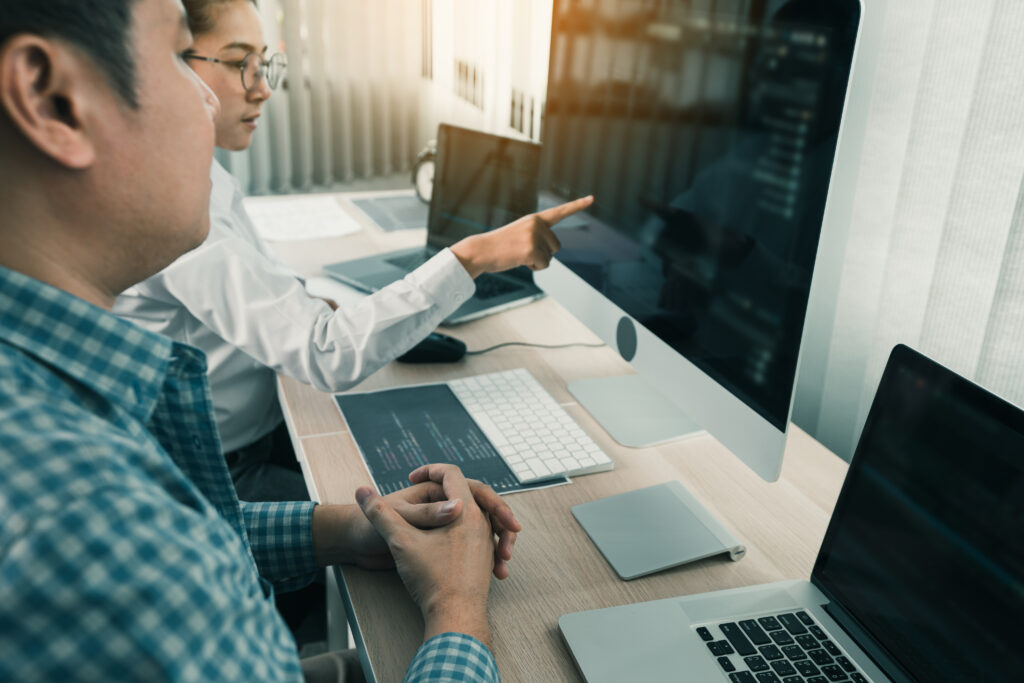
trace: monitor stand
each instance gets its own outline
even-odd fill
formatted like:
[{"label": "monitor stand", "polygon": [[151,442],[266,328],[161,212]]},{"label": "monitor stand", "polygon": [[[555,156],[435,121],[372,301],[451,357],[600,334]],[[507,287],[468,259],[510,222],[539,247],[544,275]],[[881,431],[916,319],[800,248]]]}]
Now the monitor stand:
[{"label": "monitor stand", "polygon": [[[719,520],[709,511],[678,480],[574,506],[571,512],[621,579],[628,580],[675,566],[725,553],[736,562],[744,556],[745,549]],[[691,419],[638,375],[627,375],[580,380],[569,384],[570,392],[616,441],[623,445],[638,448],[655,445],[704,432]]]},{"label": "monitor stand", "polygon": [[608,433],[617,442],[627,447],[642,448],[664,443],[703,432],[701,428],[670,400],[666,398],[639,375],[634,374],[578,380],[568,385],[568,390]]}]

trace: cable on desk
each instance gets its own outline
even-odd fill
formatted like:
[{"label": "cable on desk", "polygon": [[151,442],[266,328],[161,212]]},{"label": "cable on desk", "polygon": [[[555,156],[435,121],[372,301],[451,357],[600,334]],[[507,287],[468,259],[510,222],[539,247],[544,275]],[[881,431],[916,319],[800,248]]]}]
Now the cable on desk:
[{"label": "cable on desk", "polygon": [[581,347],[598,348],[606,345],[603,343],[573,343],[557,345],[551,345],[521,342],[505,342],[493,346],[478,350],[467,351],[465,355],[477,355],[484,354],[497,349],[510,346],[520,346],[549,349],[558,349],[574,347]]}]

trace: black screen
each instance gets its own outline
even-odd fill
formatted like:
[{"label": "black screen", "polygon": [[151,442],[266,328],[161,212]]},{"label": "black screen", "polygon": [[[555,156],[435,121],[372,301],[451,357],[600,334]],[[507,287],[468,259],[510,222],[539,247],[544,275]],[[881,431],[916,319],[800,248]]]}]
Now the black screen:
[{"label": "black screen", "polygon": [[904,347],[896,347],[880,385],[812,576],[813,581],[914,677],[922,681],[1018,681],[1024,668],[1020,637],[1024,631],[1024,413]]},{"label": "black screen", "polygon": [[468,236],[503,226],[537,209],[537,178],[540,155],[540,145],[442,124],[438,132],[436,164],[428,221],[428,243],[435,248],[447,247]]},{"label": "black screen", "polygon": [[586,217],[574,217],[555,230],[564,246],[557,258],[605,296],[782,430],[788,419],[796,362],[860,13],[856,0],[669,0],[555,0],[541,170],[542,206],[593,193],[597,201]]}]

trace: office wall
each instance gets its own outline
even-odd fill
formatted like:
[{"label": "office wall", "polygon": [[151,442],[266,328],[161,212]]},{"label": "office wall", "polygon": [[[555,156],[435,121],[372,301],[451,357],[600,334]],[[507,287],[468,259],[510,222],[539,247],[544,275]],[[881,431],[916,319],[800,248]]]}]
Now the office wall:
[{"label": "office wall", "polygon": [[1016,0],[865,0],[865,10],[872,13],[870,42],[878,57],[858,95],[867,111],[862,143],[849,157],[858,160],[853,195],[844,200],[831,237],[819,266],[834,275],[815,293],[805,355],[796,396],[794,421],[843,457],[850,458],[890,349],[897,343],[907,343],[1019,405],[1024,405],[1024,81],[1024,54],[1019,37],[1024,34],[1024,4]]}]

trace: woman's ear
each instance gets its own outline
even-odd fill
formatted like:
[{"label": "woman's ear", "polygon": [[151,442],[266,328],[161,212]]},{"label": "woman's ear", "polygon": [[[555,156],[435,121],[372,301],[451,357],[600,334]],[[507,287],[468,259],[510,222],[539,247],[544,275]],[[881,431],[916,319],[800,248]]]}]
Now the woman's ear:
[{"label": "woman's ear", "polygon": [[82,110],[87,107],[95,89],[95,79],[83,66],[84,57],[72,51],[63,43],[31,34],[21,34],[7,41],[0,53],[0,104],[15,128],[38,150],[58,163],[72,169],[85,169],[95,162],[95,146],[83,125]]}]

